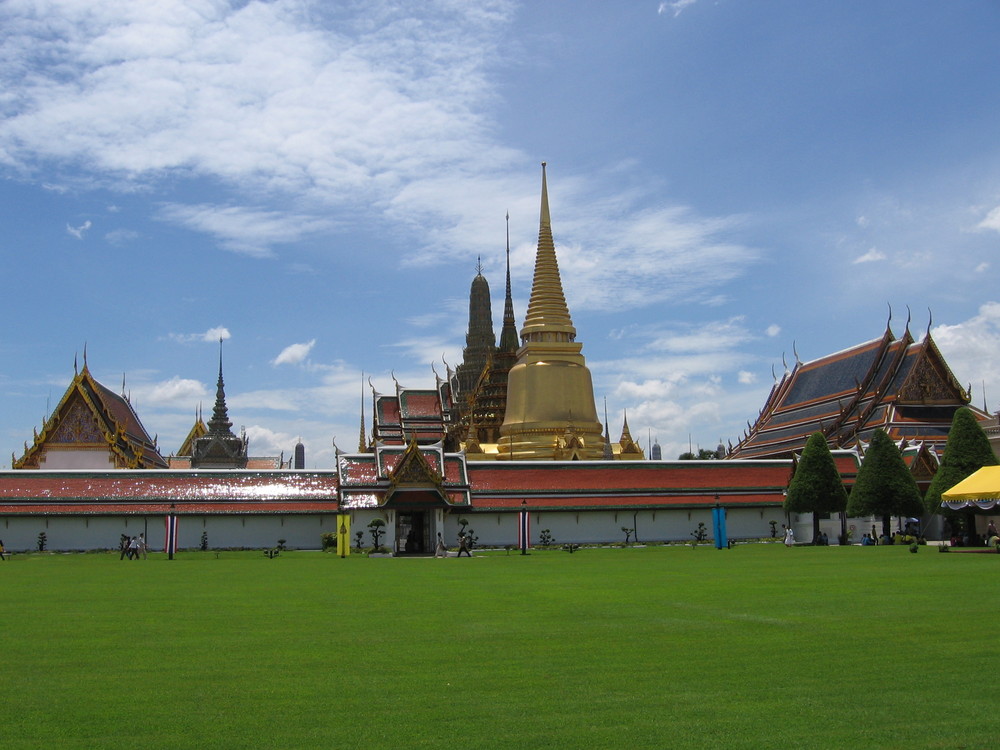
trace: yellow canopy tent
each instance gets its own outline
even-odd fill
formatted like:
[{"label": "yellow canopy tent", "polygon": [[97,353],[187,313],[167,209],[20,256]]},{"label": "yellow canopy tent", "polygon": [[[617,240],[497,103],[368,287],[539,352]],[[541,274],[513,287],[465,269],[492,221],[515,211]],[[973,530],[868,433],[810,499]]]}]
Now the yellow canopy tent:
[{"label": "yellow canopy tent", "polygon": [[955,510],[972,506],[985,510],[992,509],[1000,502],[1000,466],[989,466],[980,469],[942,494],[942,505]]}]

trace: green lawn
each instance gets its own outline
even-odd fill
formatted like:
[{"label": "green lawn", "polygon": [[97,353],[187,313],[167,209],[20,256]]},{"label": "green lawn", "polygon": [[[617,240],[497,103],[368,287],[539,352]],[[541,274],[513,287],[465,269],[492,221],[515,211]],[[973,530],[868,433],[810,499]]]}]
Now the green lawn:
[{"label": "green lawn", "polygon": [[317,552],[289,552],[271,561],[259,553],[180,553],[173,562],[158,554],[137,563],[119,561],[117,554],[20,555],[0,564],[3,621],[1,739],[10,748],[90,748],[138,745],[156,748],[541,748],[686,747],[977,748],[997,745],[998,666],[994,632],[1000,598],[1000,555],[939,554],[934,548],[785,548],[779,545],[748,545],[729,550],[677,547],[485,554],[469,559],[343,559]]}]

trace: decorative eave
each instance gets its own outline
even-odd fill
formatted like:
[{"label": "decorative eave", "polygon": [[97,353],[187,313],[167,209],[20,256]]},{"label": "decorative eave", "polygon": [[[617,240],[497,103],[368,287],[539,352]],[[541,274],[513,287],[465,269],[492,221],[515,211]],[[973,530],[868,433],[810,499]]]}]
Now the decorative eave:
[{"label": "decorative eave", "polygon": [[[929,367],[940,376],[948,388],[954,392],[954,397],[964,405],[969,405],[971,397],[968,391],[962,387],[941,354],[928,329],[928,331],[920,344],[920,350],[918,354],[919,361]],[[921,375],[921,368],[914,367],[899,388],[899,394],[911,393],[919,389],[918,381]],[[896,402],[901,403],[925,403],[925,401],[900,398]]]},{"label": "decorative eave", "polygon": [[431,485],[440,490],[443,483],[442,476],[429,465],[415,439],[412,437],[404,453],[399,461],[390,473],[389,477],[390,487],[394,489],[404,486],[424,486]]}]

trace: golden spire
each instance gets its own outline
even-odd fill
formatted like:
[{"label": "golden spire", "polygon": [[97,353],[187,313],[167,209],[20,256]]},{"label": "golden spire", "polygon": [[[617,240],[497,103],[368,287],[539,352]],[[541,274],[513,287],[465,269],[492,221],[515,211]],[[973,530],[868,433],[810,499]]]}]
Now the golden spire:
[{"label": "golden spire", "polygon": [[562,288],[552,232],[547,193],[546,165],[543,161],[539,231],[532,289],[524,325],[521,332],[522,344],[531,341],[575,341],[576,331],[573,325]]},{"label": "golden spire", "polygon": [[509,372],[505,415],[498,443],[498,458],[502,460],[558,460],[566,457],[593,460],[601,459],[605,442],[597,415],[591,376],[582,354],[582,344],[578,342],[562,289],[550,221],[545,168],[543,164],[539,235],[532,290],[516,362]]}]

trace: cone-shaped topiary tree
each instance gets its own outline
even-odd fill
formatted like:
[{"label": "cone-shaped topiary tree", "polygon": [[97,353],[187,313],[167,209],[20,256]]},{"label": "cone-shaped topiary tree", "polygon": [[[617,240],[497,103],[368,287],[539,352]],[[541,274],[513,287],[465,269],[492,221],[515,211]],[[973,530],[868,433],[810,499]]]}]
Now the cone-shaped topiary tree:
[{"label": "cone-shaped topiary tree", "polygon": [[815,432],[810,437],[802,453],[793,477],[789,485],[784,504],[786,512],[804,513],[808,512],[813,514],[813,537],[814,543],[819,535],[819,515],[844,511],[847,505],[848,497],[825,438],[821,432]]},{"label": "cone-shaped topiary tree", "polygon": [[915,479],[903,460],[898,448],[884,431],[876,430],[866,452],[848,500],[847,511],[849,516],[856,517],[873,515],[882,517],[883,535],[889,535],[891,530],[891,516],[921,515],[923,508],[920,495]]},{"label": "cone-shaped topiary tree", "polygon": [[974,511],[961,512],[951,511],[942,508],[941,503],[943,493],[982,467],[997,465],[998,461],[991,447],[987,436],[972,411],[964,406],[955,412],[941,463],[930,484],[923,501],[927,514],[942,513],[953,523],[961,517],[971,535],[974,531]]}]

